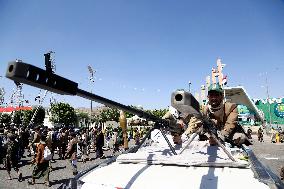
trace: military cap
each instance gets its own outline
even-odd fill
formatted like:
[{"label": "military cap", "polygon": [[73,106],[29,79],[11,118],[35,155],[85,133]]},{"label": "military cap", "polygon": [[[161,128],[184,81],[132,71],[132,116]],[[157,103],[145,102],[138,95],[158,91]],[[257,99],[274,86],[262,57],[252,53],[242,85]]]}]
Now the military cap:
[{"label": "military cap", "polygon": [[211,84],[208,89],[208,92],[213,91],[220,92],[218,93],[223,93],[223,90],[220,84],[218,83],[214,83],[216,84]]}]

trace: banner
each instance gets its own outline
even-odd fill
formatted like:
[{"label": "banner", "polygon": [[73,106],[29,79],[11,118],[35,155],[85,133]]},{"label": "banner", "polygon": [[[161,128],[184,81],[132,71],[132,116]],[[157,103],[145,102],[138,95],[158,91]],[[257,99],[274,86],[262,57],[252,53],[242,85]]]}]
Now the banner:
[{"label": "banner", "polygon": [[274,110],[275,115],[281,118],[284,118],[284,103],[279,103],[275,105]]}]

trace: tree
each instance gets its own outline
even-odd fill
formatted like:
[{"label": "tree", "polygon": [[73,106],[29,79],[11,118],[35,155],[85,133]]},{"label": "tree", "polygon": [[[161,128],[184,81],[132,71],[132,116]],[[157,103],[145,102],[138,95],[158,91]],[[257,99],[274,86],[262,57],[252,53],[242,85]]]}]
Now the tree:
[{"label": "tree", "polygon": [[14,112],[10,115],[11,119],[12,122],[13,120],[13,123],[18,125],[22,124],[25,125],[29,125],[30,122],[37,108],[38,108],[37,114],[35,116],[33,123],[37,125],[39,125],[43,124],[45,116],[45,110],[42,106],[36,107],[38,106],[32,108],[34,109],[31,110],[18,110]]},{"label": "tree", "polygon": [[[134,114],[127,112],[125,112],[125,114],[126,118],[130,118],[134,116]],[[140,109],[138,107],[131,105],[130,106],[131,108]]]},{"label": "tree", "polygon": [[118,122],[119,120],[119,118],[120,114],[118,109],[114,108],[106,108],[108,109],[103,109],[101,113],[100,114],[100,118],[101,122],[111,121],[115,121]]},{"label": "tree", "polygon": [[59,103],[54,103],[52,104],[50,109],[51,113],[51,116],[50,121],[56,124],[62,124],[66,126],[73,125],[73,126],[76,124],[77,120],[77,116],[75,111],[73,107],[67,103],[63,103],[61,102]]},{"label": "tree", "polygon": [[150,110],[150,113],[155,116],[159,118],[161,118],[165,115],[168,110],[169,109],[156,109],[154,110]]},{"label": "tree", "polygon": [[77,124],[80,125],[80,124],[78,123],[83,123],[81,125],[84,124],[82,125],[87,126],[88,125],[90,121],[89,114],[84,112],[78,112],[76,113],[77,115]]},{"label": "tree", "polygon": [[31,110],[29,110],[23,111],[23,123],[24,125],[28,125],[30,122],[37,108],[38,108],[37,114],[36,114],[34,119],[33,122],[35,125],[39,125],[43,124],[45,116],[45,109],[41,106],[38,107],[36,106]]},{"label": "tree", "polygon": [[0,122],[1,124],[10,125],[11,121],[11,115],[6,113],[2,113],[0,116]]},{"label": "tree", "polygon": [[[18,125],[22,124],[23,116],[23,111],[21,110],[17,110],[19,111],[12,112],[11,117],[12,115],[11,120],[12,121],[14,122],[13,123]],[[13,116],[13,119],[12,118]]]}]

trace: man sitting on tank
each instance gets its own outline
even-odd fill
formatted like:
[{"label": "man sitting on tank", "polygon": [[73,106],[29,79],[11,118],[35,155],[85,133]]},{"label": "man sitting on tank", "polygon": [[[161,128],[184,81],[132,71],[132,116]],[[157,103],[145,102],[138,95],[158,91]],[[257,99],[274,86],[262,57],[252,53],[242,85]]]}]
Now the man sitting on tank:
[{"label": "man sitting on tank", "polygon": [[[217,137],[224,141],[228,139],[236,145],[240,145],[244,143],[248,145],[250,144],[240,125],[239,126],[237,121],[238,117],[238,113],[237,106],[236,103],[224,102],[223,90],[219,84],[211,84],[208,90],[208,102],[206,106],[202,110],[202,114],[208,118],[213,122],[214,129],[215,129],[219,132]],[[198,131],[203,124],[203,120],[199,117],[193,116],[189,113],[187,113],[185,108],[180,108],[181,106],[175,104],[172,99],[172,107],[176,109],[180,116],[176,120],[176,124],[180,127],[184,128],[185,132],[184,133],[188,136]],[[216,145],[217,143],[207,131],[199,133],[199,140],[209,140],[210,145]],[[182,144],[181,133],[172,133],[173,137],[174,144]],[[173,117],[171,113],[167,113],[163,118],[165,119],[169,119],[171,125],[173,122]],[[185,90],[183,93],[187,93]]]}]

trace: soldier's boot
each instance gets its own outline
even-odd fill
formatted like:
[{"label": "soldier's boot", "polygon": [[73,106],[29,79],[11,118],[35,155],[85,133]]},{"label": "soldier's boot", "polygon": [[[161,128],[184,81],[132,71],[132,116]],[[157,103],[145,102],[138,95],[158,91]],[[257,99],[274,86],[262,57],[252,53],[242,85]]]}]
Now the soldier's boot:
[{"label": "soldier's boot", "polygon": [[78,174],[77,167],[77,165],[72,163],[72,171],[74,176]]},{"label": "soldier's boot", "polygon": [[12,180],[12,179],[10,171],[8,171],[8,178],[6,179],[11,180]]},{"label": "soldier's boot", "polygon": [[23,178],[22,177],[22,173],[20,172],[18,172],[18,181],[21,182]]},{"label": "soldier's boot", "polygon": [[35,184],[35,179],[36,178],[32,177],[32,180],[27,183],[33,185]]},{"label": "soldier's boot", "polygon": [[49,174],[48,174],[45,180],[45,182],[44,182],[47,187],[50,187],[51,185],[49,181]]}]

